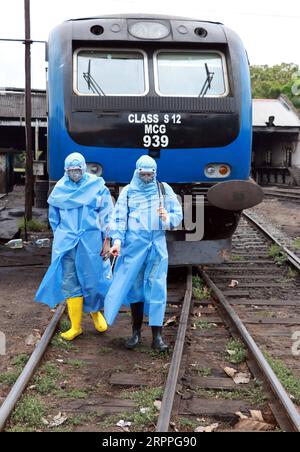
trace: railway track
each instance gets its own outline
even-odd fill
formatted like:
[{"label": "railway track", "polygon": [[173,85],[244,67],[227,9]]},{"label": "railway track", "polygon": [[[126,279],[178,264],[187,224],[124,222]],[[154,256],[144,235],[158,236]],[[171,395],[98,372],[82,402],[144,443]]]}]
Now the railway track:
[{"label": "railway track", "polygon": [[265,196],[278,198],[284,200],[298,202],[300,202],[300,190],[294,189],[281,189],[264,187],[264,192]]},{"label": "railway track", "polygon": [[[233,260],[224,266],[210,266],[198,269],[178,270],[169,282],[167,319],[177,321],[178,327],[165,328],[167,338],[174,346],[171,362],[168,357],[161,358],[143,350],[130,354],[127,366],[121,369],[117,366],[125,359],[120,337],[105,336],[105,347],[111,347],[112,360],[109,369],[102,373],[101,388],[109,386],[108,397],[95,395],[86,402],[70,403],[69,411],[84,413],[88,410],[102,410],[101,416],[128,416],[137,410],[151,411],[151,407],[142,407],[130,397],[142,391],[154,390],[158,387],[164,387],[161,406],[159,416],[152,412],[150,431],[167,432],[171,428],[181,432],[191,428],[202,422],[208,424],[218,421],[221,431],[231,431],[238,421],[237,412],[249,417],[252,410],[262,410],[265,422],[261,423],[266,429],[278,427],[285,431],[300,431],[300,416],[288,393],[279,381],[265,356],[265,352],[284,361],[299,379],[300,367],[291,352],[293,331],[300,330],[299,259],[274,237],[265,228],[259,229],[254,219],[248,215],[243,218],[234,239]],[[63,305],[56,313],[44,336],[0,410],[0,429],[3,429],[17,401],[31,380],[44,353],[44,361],[58,357],[57,349],[47,350],[47,346],[63,313]],[[91,336],[78,339],[79,351],[59,352],[60,360],[81,359],[86,366],[85,374],[91,374],[98,380],[95,370],[96,366],[100,371],[102,359],[97,352],[100,336]],[[281,245],[285,256],[291,257],[289,264],[297,267],[297,273],[292,275],[286,262],[280,267],[269,254],[269,250],[275,238],[277,246]],[[243,344],[247,352],[247,361],[229,365],[232,344]],[[213,295],[214,301],[207,289],[202,287],[200,299],[194,296],[193,283],[199,281],[196,274],[200,275]],[[238,384],[224,372],[229,368],[247,377],[245,384]],[[119,332],[123,328],[128,329],[128,313],[125,309],[117,326]],[[162,368],[168,371],[168,375],[158,375]],[[155,378],[149,384],[150,376],[156,372]],[[146,343],[150,332],[146,331]],[[135,362],[134,370],[131,362]]]}]

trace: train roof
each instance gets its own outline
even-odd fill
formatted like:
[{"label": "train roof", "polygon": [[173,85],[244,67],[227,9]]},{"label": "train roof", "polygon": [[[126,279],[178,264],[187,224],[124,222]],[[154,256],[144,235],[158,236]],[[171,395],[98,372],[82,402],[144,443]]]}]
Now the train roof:
[{"label": "train roof", "polygon": [[73,21],[82,21],[86,20],[105,19],[144,19],[151,20],[149,19],[160,20],[177,20],[199,22],[212,24],[217,25],[223,25],[223,23],[219,22],[203,20],[196,18],[177,16],[168,15],[146,14],[115,14],[111,15],[95,16],[83,18],[70,19],[66,22]]}]

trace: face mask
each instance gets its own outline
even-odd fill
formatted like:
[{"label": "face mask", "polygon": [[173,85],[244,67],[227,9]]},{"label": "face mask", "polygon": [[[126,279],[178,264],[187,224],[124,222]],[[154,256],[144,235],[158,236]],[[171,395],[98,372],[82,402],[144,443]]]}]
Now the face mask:
[{"label": "face mask", "polygon": [[155,175],[156,174],[140,174],[139,176],[143,183],[148,184],[154,181]]},{"label": "face mask", "polygon": [[82,179],[83,175],[82,170],[77,170],[77,169],[75,170],[70,170],[68,171],[68,175],[72,181],[76,183],[80,181]]},{"label": "face mask", "polygon": [[140,171],[139,176],[139,177],[144,184],[149,184],[154,181],[155,175],[155,173],[148,173]]}]

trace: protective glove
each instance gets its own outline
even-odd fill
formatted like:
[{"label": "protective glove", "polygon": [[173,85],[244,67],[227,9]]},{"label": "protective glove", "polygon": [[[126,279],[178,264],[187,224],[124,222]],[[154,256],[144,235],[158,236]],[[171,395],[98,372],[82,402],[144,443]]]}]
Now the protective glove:
[{"label": "protective glove", "polygon": [[121,240],[117,239],[116,239],[113,246],[110,250],[110,254],[114,256],[120,256],[121,252]]},{"label": "protective glove", "polygon": [[165,221],[165,223],[169,221],[169,215],[165,208],[161,207],[158,210],[159,216],[164,223]]}]

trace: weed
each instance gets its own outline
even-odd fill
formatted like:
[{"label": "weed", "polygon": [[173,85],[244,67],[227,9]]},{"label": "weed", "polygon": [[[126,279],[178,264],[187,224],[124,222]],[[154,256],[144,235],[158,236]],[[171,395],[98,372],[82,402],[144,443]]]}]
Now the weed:
[{"label": "weed", "polygon": [[230,363],[235,364],[239,364],[244,363],[247,357],[247,351],[244,345],[241,341],[237,340],[232,340],[227,343],[226,348],[226,352],[229,357],[228,359]]},{"label": "weed", "polygon": [[97,419],[97,415],[93,413],[88,413],[90,414],[75,415],[71,416],[67,421],[68,425],[77,426],[88,424],[88,423],[93,422]]},{"label": "weed", "polygon": [[212,370],[213,369],[207,368],[203,368],[198,370],[198,375],[202,377],[211,377],[213,373]]},{"label": "weed", "polygon": [[200,425],[200,422],[193,419],[182,417],[177,420],[177,426],[190,429],[193,431]]},{"label": "weed", "polygon": [[29,355],[25,354],[21,354],[12,359],[11,363],[12,365],[17,367],[24,368],[27,363],[29,359]]},{"label": "weed", "polygon": [[59,328],[61,332],[65,332],[69,330],[71,327],[71,322],[66,318],[62,318],[60,322]]},{"label": "weed", "polygon": [[59,334],[58,334],[54,336],[51,342],[51,346],[67,351],[73,350],[71,351],[77,351],[77,350],[74,344],[65,340],[61,338]]},{"label": "weed", "polygon": [[21,373],[21,370],[17,370],[19,371],[12,371],[1,374],[0,375],[0,384],[8,385],[12,385],[15,384]]},{"label": "weed", "polygon": [[106,346],[102,347],[99,349],[99,353],[102,354],[108,354],[113,352],[113,349],[109,347],[104,347]]},{"label": "weed", "polygon": [[273,258],[277,265],[281,266],[287,262],[288,260],[288,256],[282,250],[278,245],[272,245],[269,251],[268,256],[272,258]]},{"label": "weed", "polygon": [[235,401],[239,400],[243,400],[256,407],[262,407],[266,403],[267,399],[263,389],[261,385],[257,384],[249,388],[241,390],[238,389],[233,391],[213,390],[206,390],[202,388],[197,388],[195,392],[199,396],[206,399],[229,400]]},{"label": "weed", "polygon": [[289,268],[287,278],[289,281],[292,280],[296,279],[296,278],[298,274],[299,273],[295,270],[291,268]]},{"label": "weed", "polygon": [[56,390],[57,386],[57,381],[62,375],[61,373],[54,364],[49,362],[44,364],[38,373],[34,380],[35,386],[36,391],[43,395],[49,394]]},{"label": "weed", "polygon": [[197,299],[198,300],[207,300],[211,298],[211,289],[208,289],[205,285],[201,278],[198,276],[194,276],[193,279],[193,297]]},{"label": "weed", "polygon": [[[162,388],[149,388],[138,391],[131,392],[125,391],[122,393],[121,398],[133,400],[137,406],[137,410],[133,413],[128,413],[126,416],[126,420],[132,422],[132,429],[135,431],[144,431],[151,426],[156,423],[158,412],[157,408],[154,406],[154,402],[161,399],[163,392]],[[141,408],[145,410],[145,412],[141,412]]]},{"label": "weed", "polygon": [[231,255],[231,261],[234,262],[239,262],[243,260],[243,257],[242,257],[238,255]]},{"label": "weed", "polygon": [[[43,223],[40,222],[34,219],[27,221],[27,231],[34,232],[44,232],[48,231],[48,227],[47,224]],[[19,226],[22,232],[25,230],[25,224],[24,219],[20,221]]]},{"label": "weed", "polygon": [[293,243],[294,247],[298,250],[300,250],[300,237],[299,237],[295,239]]},{"label": "weed", "polygon": [[22,424],[22,427],[38,427],[42,427],[42,419],[45,415],[46,410],[44,405],[40,399],[36,397],[29,395],[25,395],[17,405],[12,415],[12,421],[18,425]]},{"label": "weed", "polygon": [[150,357],[158,359],[166,359],[170,357],[169,352],[160,352],[153,350],[149,348],[141,346],[134,350],[137,352],[149,355]]},{"label": "weed", "polygon": [[266,354],[266,358],[275,373],[287,391],[294,399],[297,404],[300,404],[300,379],[295,376],[291,370],[287,368],[285,364],[281,360],[277,360],[271,357],[270,355]]},{"label": "weed", "polygon": [[30,357],[26,354],[22,354],[13,358],[11,362],[11,365],[17,369],[0,374],[0,384],[8,385],[12,385],[16,382],[20,375],[23,369],[27,363]]},{"label": "weed", "polygon": [[214,324],[210,323],[206,321],[200,320],[195,320],[197,321],[193,322],[197,329],[203,331],[207,331],[215,327]]},{"label": "weed", "polygon": [[68,360],[66,364],[76,368],[81,368],[85,367],[85,362],[81,360],[75,359],[71,359],[69,360]]},{"label": "weed", "polygon": [[60,398],[71,399],[86,399],[88,396],[88,392],[83,390],[73,389],[68,391],[64,390],[59,390],[55,392],[56,396]]}]

